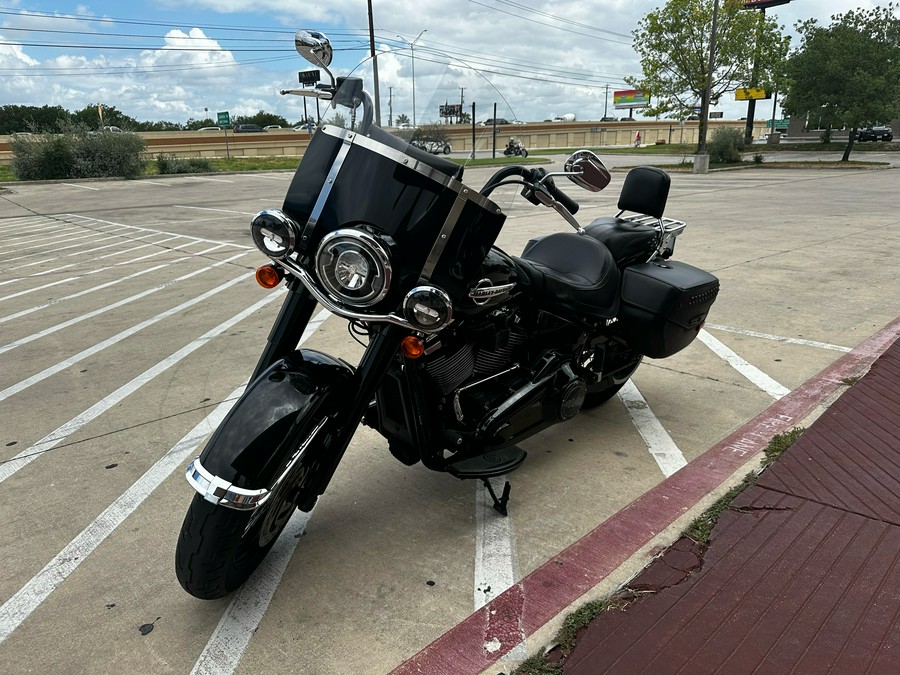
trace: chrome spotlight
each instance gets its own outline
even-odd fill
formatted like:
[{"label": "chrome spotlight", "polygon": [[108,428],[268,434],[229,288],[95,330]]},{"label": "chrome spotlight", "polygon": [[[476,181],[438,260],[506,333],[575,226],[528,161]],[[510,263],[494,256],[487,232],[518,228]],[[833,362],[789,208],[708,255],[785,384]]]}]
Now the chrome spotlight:
[{"label": "chrome spotlight", "polygon": [[404,315],[409,322],[421,330],[431,332],[440,330],[450,323],[452,319],[452,302],[449,296],[441,289],[430,286],[419,286],[411,290],[406,296],[403,303]]},{"label": "chrome spotlight", "polygon": [[316,257],[316,270],[320,281],[332,296],[350,306],[367,307],[375,304],[385,297],[390,287],[392,271],[389,252],[384,242],[369,233],[352,229],[341,229],[326,235],[320,243]]},{"label": "chrome spotlight", "polygon": [[300,230],[300,226],[280,210],[276,209],[260,211],[251,221],[251,236],[257,248],[266,255],[275,259],[282,259],[288,257],[296,248]]}]

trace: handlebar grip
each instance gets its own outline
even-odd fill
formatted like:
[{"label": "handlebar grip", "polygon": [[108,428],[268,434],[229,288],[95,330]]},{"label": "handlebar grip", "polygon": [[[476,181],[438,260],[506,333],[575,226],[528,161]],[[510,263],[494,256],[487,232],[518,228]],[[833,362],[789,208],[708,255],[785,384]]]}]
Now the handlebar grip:
[{"label": "handlebar grip", "polygon": [[577,213],[580,205],[555,186],[555,183],[550,179],[543,183],[547,190],[555,200],[559,202],[573,215]]}]

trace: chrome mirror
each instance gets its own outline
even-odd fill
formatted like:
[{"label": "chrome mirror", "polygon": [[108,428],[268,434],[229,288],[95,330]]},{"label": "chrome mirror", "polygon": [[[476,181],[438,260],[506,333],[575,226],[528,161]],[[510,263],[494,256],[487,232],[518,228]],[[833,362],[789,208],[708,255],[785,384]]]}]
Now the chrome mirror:
[{"label": "chrome mirror", "polygon": [[300,29],[295,33],[295,49],[303,58],[315,65],[326,69],[331,64],[333,56],[333,49],[329,40],[324,34],[317,31],[305,30]]},{"label": "chrome mirror", "polygon": [[572,154],[565,162],[564,169],[567,177],[577,185],[592,192],[598,192],[607,187],[611,180],[611,174],[600,158],[590,150],[579,150]]}]

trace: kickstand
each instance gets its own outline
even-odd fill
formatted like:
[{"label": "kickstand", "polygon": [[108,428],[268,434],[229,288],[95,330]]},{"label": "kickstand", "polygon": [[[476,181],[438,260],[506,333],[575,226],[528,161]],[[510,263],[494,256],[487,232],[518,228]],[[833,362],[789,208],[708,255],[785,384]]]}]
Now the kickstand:
[{"label": "kickstand", "polygon": [[511,486],[507,480],[505,483],[502,496],[498,499],[490,482],[487,478],[483,478],[482,480],[489,493],[493,500],[493,508],[504,517],[508,515],[507,504],[509,500]]}]

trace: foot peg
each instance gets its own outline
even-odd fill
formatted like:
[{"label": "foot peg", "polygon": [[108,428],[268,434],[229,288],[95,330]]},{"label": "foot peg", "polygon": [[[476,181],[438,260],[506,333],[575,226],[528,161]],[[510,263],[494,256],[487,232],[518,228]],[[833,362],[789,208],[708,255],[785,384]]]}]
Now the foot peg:
[{"label": "foot peg", "polygon": [[510,484],[507,480],[499,499],[490,482],[489,478],[505,475],[516,468],[525,460],[527,453],[519,447],[511,446],[477,456],[468,458],[447,465],[447,472],[461,479],[480,479],[484,484],[493,500],[493,508],[504,517],[508,515],[507,505],[510,493]]}]

